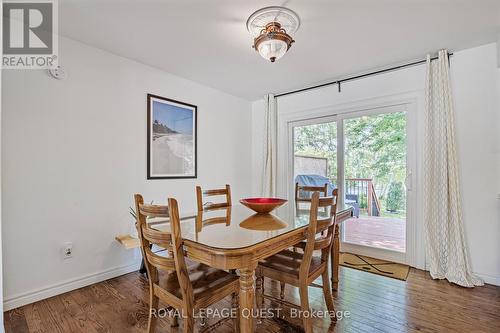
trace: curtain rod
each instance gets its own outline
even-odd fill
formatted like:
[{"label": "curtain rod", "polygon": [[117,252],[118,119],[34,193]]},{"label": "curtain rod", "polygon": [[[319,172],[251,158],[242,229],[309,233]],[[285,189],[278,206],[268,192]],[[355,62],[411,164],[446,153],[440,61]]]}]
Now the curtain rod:
[{"label": "curtain rod", "polygon": [[[306,91],[316,89],[327,86],[331,85],[338,84],[338,91],[341,92],[341,84],[345,82],[359,79],[367,77],[381,74],[392,71],[396,71],[404,68],[426,63],[426,59],[392,67],[380,70],[359,75],[333,81],[321,84],[300,89],[279,94],[275,95],[275,98]],[[439,58],[436,56],[431,58],[431,60],[435,60]],[[453,53],[448,53],[449,57],[453,56]]]}]

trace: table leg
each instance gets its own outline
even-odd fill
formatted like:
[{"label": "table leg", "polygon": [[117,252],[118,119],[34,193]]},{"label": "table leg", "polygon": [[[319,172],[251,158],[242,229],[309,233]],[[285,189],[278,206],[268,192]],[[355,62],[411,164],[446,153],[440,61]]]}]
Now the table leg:
[{"label": "table leg", "polygon": [[255,266],[253,267],[244,268],[239,270],[240,276],[239,280],[240,284],[239,300],[240,322],[240,333],[253,333],[254,329],[253,317],[255,290],[254,282],[255,278]]},{"label": "table leg", "polygon": [[332,290],[335,291],[338,289],[339,273],[339,267],[340,249],[339,228],[339,224],[336,224],[334,234],[333,240],[333,244],[331,248],[331,269],[332,275],[331,273]]}]

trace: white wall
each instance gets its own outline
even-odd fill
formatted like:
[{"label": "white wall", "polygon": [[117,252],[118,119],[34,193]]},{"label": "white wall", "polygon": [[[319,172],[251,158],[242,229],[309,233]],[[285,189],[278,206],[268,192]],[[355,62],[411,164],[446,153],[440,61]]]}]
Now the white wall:
[{"label": "white wall", "polygon": [[[497,45],[497,110],[496,114],[497,116],[497,123],[496,121],[499,131],[500,129],[500,75],[500,33],[498,34]],[[497,210],[500,210],[500,177],[498,177],[497,180],[497,200],[498,198],[497,206]],[[497,150],[496,154],[497,160],[497,165],[496,169],[500,171],[500,151]]]},{"label": "white wall", "polygon": [[[68,71],[68,79],[59,81],[49,77],[45,71],[5,71],[3,89],[2,158],[4,242],[5,308],[10,308],[136,269],[140,254],[125,250],[113,239],[117,233],[129,233],[132,223],[127,208],[133,204],[133,194],[139,192],[148,200],[164,203],[169,195],[178,198],[181,212],[193,212],[195,208],[195,184],[211,187],[231,184],[235,200],[250,193],[251,117],[249,102],[141,64],[62,37],[60,41],[60,64]],[[198,179],[168,180],[146,180],[146,93],[150,93],[198,105]],[[72,259],[62,260],[61,246],[68,241],[74,242],[74,255]]]},{"label": "white wall", "polygon": [[475,271],[484,277],[486,281],[500,285],[500,200],[496,197],[500,190],[498,183],[500,172],[497,162],[500,151],[500,136],[498,116],[500,107],[498,85],[500,84],[496,60],[496,48],[494,43],[485,46],[466,50],[458,53],[452,64],[453,93],[455,106],[457,137],[459,152],[465,225],[470,248],[473,267]]},{"label": "white wall", "polygon": [[[2,192],[2,180],[0,176],[0,312],[2,315],[0,319],[0,332],[4,332],[3,321],[3,275],[2,252]],[[2,143],[2,98],[2,93],[1,95],[2,87],[2,75],[3,71],[0,69],[0,155],[1,157]],[[3,54],[3,27],[0,27],[0,54]],[[3,18],[3,6],[0,6],[0,14]],[[2,167],[0,163],[0,174],[1,176],[2,171]]]},{"label": "white wall", "polygon": [[497,47],[497,65],[500,69],[500,33],[498,33],[497,38],[497,43],[496,41]]},{"label": "white wall", "polygon": [[[0,178],[0,314],[3,314],[3,269],[2,260],[3,260],[2,249],[2,204],[1,199],[2,195],[1,184],[1,176]],[[0,155],[1,157],[1,136],[2,130],[1,131],[2,108],[2,94],[0,93]],[[0,54],[3,54],[3,27],[0,27]],[[3,315],[2,315],[0,319],[0,332],[4,332],[4,328]],[[3,71],[0,69],[0,91],[1,93],[2,83],[2,75]],[[0,6],[0,14],[3,18],[3,6]],[[0,176],[1,174],[1,163],[0,165]]]},{"label": "white wall", "polygon": [[[496,44],[490,44],[454,53],[451,62],[451,72],[454,95],[457,134],[463,192],[463,202],[466,232],[470,247],[473,270],[488,282],[500,285],[500,201],[496,198],[500,190],[500,133],[499,129],[500,83],[500,71],[497,67]],[[342,106],[387,96],[410,93],[422,96],[425,85],[425,66],[417,66],[401,70],[346,83],[342,85],[342,93],[337,93],[337,86],[332,86],[297,94],[289,95],[278,99],[278,112],[280,117],[309,110],[314,114],[318,109],[329,108],[342,109]],[[263,127],[264,110],[262,101],[255,101],[252,105],[252,127],[253,135],[252,144],[253,168],[251,177],[255,180],[259,180],[262,171]],[[255,181],[252,189],[255,195],[260,193],[260,181]],[[421,102],[417,107],[420,119],[423,111],[423,105]],[[423,142],[420,127],[418,141]],[[421,158],[421,148],[416,155]]]}]

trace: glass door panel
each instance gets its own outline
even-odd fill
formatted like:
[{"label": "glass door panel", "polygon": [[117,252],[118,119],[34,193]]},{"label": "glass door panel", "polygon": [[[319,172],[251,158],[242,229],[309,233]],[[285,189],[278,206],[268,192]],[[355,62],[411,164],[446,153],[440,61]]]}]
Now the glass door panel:
[{"label": "glass door panel", "polygon": [[[328,183],[328,192],[332,191],[336,187],[335,180],[337,173],[337,122],[330,119],[315,119],[293,123],[291,127],[292,131],[292,135],[293,179],[291,179],[291,198],[295,198],[295,184],[311,186],[323,186]],[[309,209],[309,203],[303,202],[297,205],[297,209]],[[310,197],[310,192],[299,193],[299,197]]]},{"label": "glass door panel", "polygon": [[406,213],[407,209],[405,181],[407,173],[407,146],[406,131],[407,125],[406,112],[392,112],[394,113],[374,114],[345,119],[343,123],[344,137],[344,170],[345,180],[344,197],[345,203],[353,206],[355,211],[355,218],[347,221],[343,224],[342,239],[343,243],[406,253]]},{"label": "glass door panel", "polygon": [[293,157],[294,181],[296,181],[298,176],[307,175],[313,175],[320,179],[323,177],[332,180],[336,178],[337,172],[337,125],[335,121],[315,124],[305,125],[298,125],[293,127]]}]

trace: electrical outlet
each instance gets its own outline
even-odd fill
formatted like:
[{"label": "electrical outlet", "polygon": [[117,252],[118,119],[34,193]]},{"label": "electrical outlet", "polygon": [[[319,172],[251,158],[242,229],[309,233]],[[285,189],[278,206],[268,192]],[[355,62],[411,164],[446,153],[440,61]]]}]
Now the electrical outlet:
[{"label": "electrical outlet", "polygon": [[73,254],[73,244],[70,242],[66,242],[68,243],[65,243],[62,250],[63,250],[63,258],[66,259],[72,258]]}]

